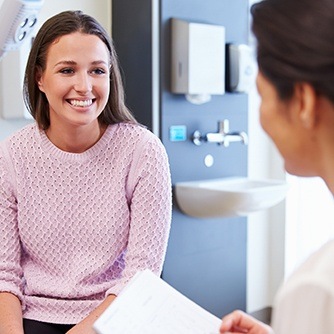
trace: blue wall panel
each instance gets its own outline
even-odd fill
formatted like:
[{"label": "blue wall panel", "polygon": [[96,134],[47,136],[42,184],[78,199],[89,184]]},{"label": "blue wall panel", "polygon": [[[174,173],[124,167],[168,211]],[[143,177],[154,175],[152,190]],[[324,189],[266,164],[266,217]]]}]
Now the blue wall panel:
[{"label": "blue wall panel", "polygon": [[[248,43],[248,0],[160,0],[160,21],[158,27],[152,27],[151,18],[152,2],[147,0],[113,0],[113,36],[124,74],[128,104],[140,121],[151,127],[152,107],[151,95],[152,83],[151,34],[153,29],[158,29],[160,34],[160,121],[161,137],[169,156],[173,183],[184,181],[247,175],[247,146],[240,143],[232,143],[227,147],[206,143],[200,146],[195,146],[190,139],[193,131],[198,130],[204,133],[218,131],[218,120],[229,119],[231,131],[248,131],[248,98],[246,94],[237,94],[227,93],[222,96],[213,96],[211,102],[201,105],[194,105],[188,102],[183,95],[170,93],[170,19],[177,18],[197,22],[222,25],[226,27],[226,43]],[[189,217],[180,212],[174,201],[172,228],[162,278],[190,298],[219,317],[237,308],[246,310],[247,219],[243,217],[200,219]],[[169,137],[170,126],[183,125],[187,127],[187,141],[172,142]],[[214,157],[214,165],[209,168],[204,165],[204,157],[209,154]]]},{"label": "blue wall panel", "polygon": [[[248,97],[244,94],[226,94],[222,96],[213,96],[211,102],[201,105],[194,105],[188,102],[184,96],[170,93],[170,21],[171,17],[197,22],[222,25],[226,27],[226,43],[247,43],[248,33],[248,2],[244,0],[225,1],[221,0],[170,0],[161,2],[161,82],[162,91],[161,112],[162,138],[170,158],[173,182],[206,179],[229,176],[247,176],[247,146],[232,142],[229,148],[207,143],[197,147],[189,140],[185,142],[170,142],[169,137],[169,127],[175,125],[186,125],[189,139],[194,131],[199,129],[202,133],[217,132],[219,120],[229,119],[231,131],[248,131]],[[247,222],[246,218],[237,218],[199,219],[188,217],[180,213],[175,202],[173,213],[173,221],[169,246],[163,273],[163,278],[193,300],[220,317],[236,308],[246,309],[246,270]],[[204,157],[209,154],[214,157],[214,165],[209,168],[204,165]]]}]

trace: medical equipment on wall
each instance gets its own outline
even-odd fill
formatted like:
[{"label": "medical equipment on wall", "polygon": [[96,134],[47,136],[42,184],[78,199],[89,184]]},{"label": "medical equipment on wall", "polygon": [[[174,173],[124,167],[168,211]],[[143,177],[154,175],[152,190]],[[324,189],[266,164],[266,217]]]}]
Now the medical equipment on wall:
[{"label": "medical equipment on wall", "polygon": [[42,7],[44,0],[4,0],[0,1],[0,98],[0,117],[4,119],[22,119],[26,118],[31,119],[31,116],[24,104],[22,91],[24,76],[24,71],[31,46],[34,30],[37,26],[38,13]]},{"label": "medical equipment on wall", "polygon": [[43,4],[44,0],[4,0],[0,8],[0,60],[8,51],[17,50],[21,45],[30,36],[36,25],[38,12],[39,12]]}]

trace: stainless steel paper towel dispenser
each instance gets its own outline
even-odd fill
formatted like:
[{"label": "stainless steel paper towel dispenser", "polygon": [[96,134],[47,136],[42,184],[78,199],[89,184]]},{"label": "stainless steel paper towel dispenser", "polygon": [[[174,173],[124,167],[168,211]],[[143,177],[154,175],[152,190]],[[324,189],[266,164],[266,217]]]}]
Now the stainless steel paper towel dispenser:
[{"label": "stainless steel paper towel dispenser", "polygon": [[203,101],[212,95],[221,95],[225,93],[225,27],[217,25],[190,22],[174,18],[171,21],[171,37],[172,41],[171,50],[172,51],[171,58],[171,90],[173,93],[184,94],[194,98],[194,103]]}]

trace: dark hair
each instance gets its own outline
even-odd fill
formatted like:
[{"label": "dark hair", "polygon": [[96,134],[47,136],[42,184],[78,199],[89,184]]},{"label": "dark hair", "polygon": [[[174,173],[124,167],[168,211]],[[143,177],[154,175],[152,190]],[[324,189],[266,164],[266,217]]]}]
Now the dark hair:
[{"label": "dark hair", "polygon": [[274,85],[282,99],[287,99],[291,98],[294,90],[295,84],[299,82],[308,82],[313,86],[317,93],[327,97],[334,102],[334,0],[264,0],[253,5],[251,9],[253,19],[252,29],[257,40],[257,54],[259,69]]},{"label": "dark hair", "polygon": [[86,34],[95,35],[103,41],[109,50],[110,56],[110,92],[107,104],[105,108],[98,118],[100,124],[112,124],[122,122],[136,122],[132,114],[125,105],[124,98],[124,91],[118,63],[118,59],[112,42],[104,28],[91,16],[84,14],[80,11],[64,11],[48,19],[41,27],[34,40],[28,60],[25,73],[24,84],[24,94],[25,104],[40,128],[45,130],[50,126],[49,107],[48,101],[44,93],[40,91],[37,82],[37,73],[45,71],[47,54],[49,47],[54,41],[62,36],[76,32],[80,32]]}]

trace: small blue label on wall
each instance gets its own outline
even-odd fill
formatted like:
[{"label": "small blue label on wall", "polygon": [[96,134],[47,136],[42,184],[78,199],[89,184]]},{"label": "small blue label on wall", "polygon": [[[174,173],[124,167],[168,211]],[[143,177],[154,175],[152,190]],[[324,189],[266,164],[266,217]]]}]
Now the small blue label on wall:
[{"label": "small blue label on wall", "polygon": [[176,126],[171,126],[169,132],[169,137],[170,141],[177,142],[181,141],[185,141],[187,138],[187,129],[185,125],[174,125]]}]

